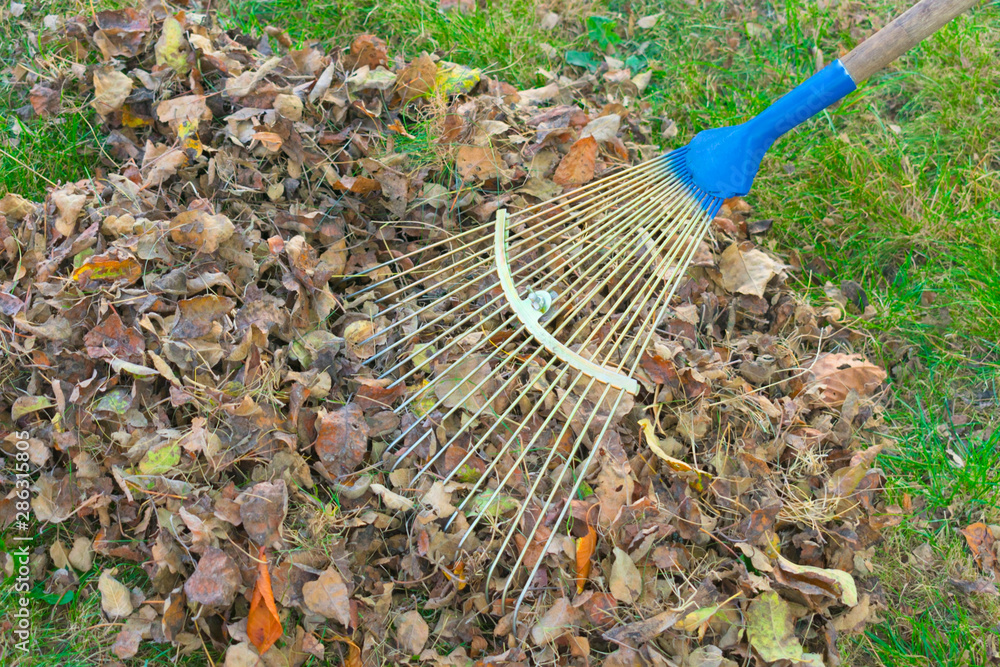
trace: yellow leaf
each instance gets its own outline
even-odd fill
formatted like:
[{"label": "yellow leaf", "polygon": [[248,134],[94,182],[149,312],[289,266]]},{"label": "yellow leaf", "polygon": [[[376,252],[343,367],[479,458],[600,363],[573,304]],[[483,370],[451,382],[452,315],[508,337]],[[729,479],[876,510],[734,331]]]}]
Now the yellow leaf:
[{"label": "yellow leaf", "polygon": [[700,492],[704,490],[704,480],[713,478],[709,473],[701,471],[685,462],[670,456],[663,449],[651,423],[648,419],[641,419],[638,423],[642,429],[648,446],[658,458],[664,461],[669,468],[675,472],[683,474],[688,480],[689,486]]},{"label": "yellow leaf", "polygon": [[156,64],[170,67],[180,76],[184,76],[191,69],[186,56],[189,51],[184,35],[184,30],[180,23],[172,16],[168,16],[163,23],[163,31],[155,46]]}]

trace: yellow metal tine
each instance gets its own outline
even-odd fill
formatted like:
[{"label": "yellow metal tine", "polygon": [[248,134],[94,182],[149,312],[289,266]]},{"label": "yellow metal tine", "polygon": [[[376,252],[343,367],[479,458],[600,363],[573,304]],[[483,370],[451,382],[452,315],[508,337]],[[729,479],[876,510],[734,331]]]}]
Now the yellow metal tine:
[{"label": "yellow metal tine", "polygon": [[[613,420],[609,418],[605,422],[597,439],[582,466],[582,471],[578,476],[554,525],[557,527],[563,524],[567,512],[571,505],[572,498],[576,496],[588,470],[599,448],[599,445]],[[526,582],[515,604],[512,620],[512,625],[516,628],[516,621],[519,609],[526,595],[530,590],[532,583],[540,565],[544,558],[539,558],[531,569]],[[540,513],[540,517],[543,517],[552,500],[554,494],[560,487],[567,470],[573,466],[565,465]],[[526,540],[526,548],[522,550],[512,571],[516,571],[521,566],[524,556],[527,552],[542,521],[540,520],[535,523],[531,536]],[[558,531],[556,529],[551,532],[543,547],[542,554],[546,553]],[[501,595],[501,608],[503,608],[512,577],[508,577]],[[610,413],[614,414],[620,404],[625,392],[620,390]],[[575,450],[579,447],[582,437],[577,439]],[[604,394],[600,400],[603,404]],[[593,414],[587,424],[592,420]]]}]

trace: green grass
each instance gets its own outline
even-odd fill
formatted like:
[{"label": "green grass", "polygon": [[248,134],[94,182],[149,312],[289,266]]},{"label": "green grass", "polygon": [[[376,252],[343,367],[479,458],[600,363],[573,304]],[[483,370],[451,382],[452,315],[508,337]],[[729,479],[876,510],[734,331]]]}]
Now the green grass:
[{"label": "green grass", "polygon": [[386,40],[392,48],[392,54],[398,53],[408,60],[425,51],[437,51],[451,61],[483,69],[493,77],[511,81],[534,81],[537,69],[550,64],[541,46],[544,41],[561,52],[575,37],[580,19],[571,16],[555,31],[542,31],[536,12],[537,3],[531,0],[505,0],[490,3],[490,10],[466,13],[458,11],[440,12],[437,0],[326,0],[303,2],[296,0],[251,0],[247,2],[230,0],[226,20],[246,31],[258,30],[269,24],[285,27],[295,41],[318,40],[325,45],[347,46],[351,37],[362,32],[369,32]]},{"label": "green grass", "polygon": [[[966,665],[986,663],[999,611],[990,600],[956,597],[945,577],[974,578],[978,575],[958,530],[976,520],[999,522],[1000,418],[997,394],[1000,329],[1000,97],[995,55],[1000,51],[1000,11],[993,1],[962,17],[863,86],[845,102],[780,139],[765,159],[749,200],[758,217],[775,219],[771,248],[793,261],[823,260],[832,275],[796,274],[802,288],[817,305],[827,303],[822,283],[859,282],[876,310],[873,317],[855,324],[871,334],[867,353],[889,370],[893,392],[885,415],[896,443],[881,459],[893,503],[910,500],[918,511],[888,535],[872,560],[886,599],[881,621],[862,635],[843,639],[844,665]],[[566,50],[599,51],[586,35],[585,18],[596,13],[616,20],[620,42],[609,48],[615,57],[646,59],[655,75],[642,100],[651,104],[650,116],[674,119],[680,132],[663,147],[683,146],[699,130],[745,120],[816,70],[815,46],[829,60],[855,44],[847,11],[798,0],[753,5],[756,16],[736,15],[733,4],[676,0],[613,0],[545,5],[564,16],[555,30],[542,30],[533,0],[494,0],[475,13],[439,12],[433,0],[230,1],[223,18],[248,31],[272,24],[287,28],[294,40],[345,46],[356,32],[369,31],[390,42],[390,56],[413,57],[424,49],[527,88],[540,83],[539,68],[578,77],[584,71],[564,64]],[[11,144],[11,89],[0,91],[0,147],[33,168],[23,168],[1,154],[0,188],[39,198],[46,181],[85,178],[95,162],[65,149],[91,141],[88,113],[72,115],[62,124],[29,121],[16,146]],[[930,573],[908,564],[907,554],[925,541],[933,544],[943,566]],[[863,6],[883,22],[908,4],[879,0]],[[0,25],[0,56],[25,37],[11,23]],[[631,18],[665,12],[654,28],[627,30]],[[412,148],[430,143],[431,128],[419,127]],[[750,38],[746,20],[767,28]],[[542,43],[551,45],[559,55],[550,60]],[[863,35],[871,26],[866,19],[857,27]],[[44,16],[53,5],[30,10]]]}]

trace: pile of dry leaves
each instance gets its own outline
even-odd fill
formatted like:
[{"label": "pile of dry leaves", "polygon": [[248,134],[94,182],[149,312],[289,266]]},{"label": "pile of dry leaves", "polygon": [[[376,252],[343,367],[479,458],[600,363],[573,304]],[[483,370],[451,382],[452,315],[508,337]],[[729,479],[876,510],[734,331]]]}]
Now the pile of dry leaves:
[{"label": "pile of dry leaves", "polygon": [[[524,91],[430,55],[391,59],[381,38],[364,34],[342,50],[296,49],[280,28],[257,39],[219,29],[212,15],[155,4],[88,16],[45,18],[39,37],[54,49],[7,72],[27,95],[23,113],[55,118],[66,104],[91,103],[102,121],[105,168],[93,179],[53,188],[40,204],[9,193],[0,202],[0,333],[4,350],[0,432],[7,461],[0,515],[6,527],[17,520],[14,467],[18,442],[27,431],[34,521],[64,524],[74,541],[35,549],[31,577],[49,594],[100,595],[118,658],[127,660],[151,642],[205,654],[227,666],[327,664],[542,664],[669,665],[838,664],[836,635],[862,627],[876,602],[868,559],[883,529],[901,512],[879,500],[877,395],[885,373],[849,349],[860,336],[840,324],[852,305],[835,291],[829,307],[814,310],[783,286],[788,267],[753,243],[770,227],[741,200],[728,202],[714,224],[714,248],[691,270],[642,365],[640,401],[614,424],[565,524],[547,553],[517,540],[506,550],[536,549],[527,560],[543,564],[516,622],[493,590],[482,590],[482,569],[503,555],[496,542],[481,538],[472,553],[454,553],[454,533],[443,528],[477,469],[450,483],[407,484],[421,456],[388,475],[380,456],[407,416],[392,409],[413,387],[391,392],[363,365],[373,312],[348,297],[367,281],[350,277],[470,223],[489,222],[499,205],[515,211],[655,153],[639,92],[649,78],[611,70]],[[124,561],[141,565],[149,580],[129,591],[113,567]],[[505,499],[524,503],[524,479],[514,476]],[[504,503],[488,509],[498,530],[510,513]]]}]

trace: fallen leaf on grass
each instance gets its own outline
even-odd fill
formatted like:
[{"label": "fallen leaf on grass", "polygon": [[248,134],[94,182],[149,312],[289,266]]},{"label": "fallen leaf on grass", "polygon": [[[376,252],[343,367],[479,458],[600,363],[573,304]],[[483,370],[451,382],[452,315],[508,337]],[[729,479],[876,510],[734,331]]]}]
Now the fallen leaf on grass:
[{"label": "fallen leaf on grass", "polygon": [[124,618],[132,613],[133,607],[129,590],[114,577],[115,570],[102,572],[98,584],[98,588],[101,594],[101,605],[104,612],[112,619]]},{"label": "fallen leaf on grass", "polygon": [[808,595],[820,595],[832,597],[842,604],[849,606],[855,606],[858,602],[858,596],[854,579],[850,573],[832,568],[821,568],[796,564],[790,561],[779,554],[777,560],[778,567],[774,570],[777,581]]},{"label": "fallen leaf on grass", "polygon": [[501,176],[503,170],[506,169],[506,165],[500,155],[492,147],[476,146],[460,146],[456,152],[455,161],[456,169],[463,180],[467,182],[476,181],[483,181]]},{"label": "fallen leaf on grass", "polygon": [[95,98],[92,103],[94,107],[101,116],[107,116],[120,109],[131,92],[133,87],[132,80],[126,75],[118,71],[108,68],[100,68],[94,72],[93,76],[95,93]]},{"label": "fallen leaf on grass", "polygon": [[402,614],[396,621],[396,638],[398,647],[408,655],[418,655],[423,650],[429,635],[429,626],[417,610],[413,610]]},{"label": "fallen leaf on grass", "polygon": [[812,381],[806,388],[806,393],[814,397],[822,405],[829,407],[839,407],[843,404],[852,389],[860,396],[870,396],[887,377],[885,370],[858,354],[824,353],[814,360],[803,362],[804,367],[810,370]]},{"label": "fallen leaf on grass", "polygon": [[566,597],[559,597],[531,629],[531,639],[538,646],[549,644],[566,634],[572,632],[575,627],[580,625],[583,619],[583,613],[578,609],[574,608]]},{"label": "fallen leaf on grass", "polygon": [[101,255],[92,255],[86,259],[82,265],[73,272],[71,278],[79,284],[81,289],[90,290],[106,287],[117,283],[126,286],[133,284],[142,276],[142,266],[132,255],[113,249]]},{"label": "fallen leaf on grass", "polygon": [[789,604],[773,591],[767,591],[751,601],[746,613],[747,633],[751,645],[766,663],[781,660],[800,661],[803,655],[803,648],[794,633],[794,625]]},{"label": "fallen leaf on grass", "polygon": [[598,148],[597,140],[589,136],[578,140],[572,145],[567,155],[562,158],[552,178],[554,182],[565,187],[575,187],[592,181],[595,175],[596,163]]},{"label": "fallen leaf on grass", "polygon": [[334,411],[321,414],[316,422],[317,436],[315,443],[315,451],[326,466],[329,473],[335,477],[343,477],[354,471],[363,461],[367,453],[368,437],[370,429],[364,417],[363,411],[356,403],[350,403]]},{"label": "fallen leaf on grass", "polygon": [[189,601],[199,603],[210,607],[227,609],[233,602],[242,581],[239,568],[229,555],[220,549],[210,546],[201,556],[194,572],[184,584],[184,591]]},{"label": "fallen leaf on grass", "polygon": [[997,557],[996,541],[990,528],[986,523],[978,522],[968,526],[960,531],[965,538],[974,558],[984,572],[991,573],[1000,579],[1000,562]]},{"label": "fallen leaf on grass", "polygon": [[647,619],[619,626],[603,634],[603,638],[607,640],[623,646],[639,648],[675,625],[681,615],[678,611],[668,610]]},{"label": "fallen leaf on grass", "polygon": [[231,313],[236,303],[231,298],[214,295],[205,295],[182,300],[177,303],[178,315],[171,331],[171,336],[179,340],[204,337],[211,333],[220,320]]},{"label": "fallen leaf on grass", "polygon": [[404,104],[416,98],[425,96],[433,90],[437,73],[437,65],[429,55],[423,53],[400,71],[396,81],[396,90]]},{"label": "fallen leaf on grass", "polygon": [[638,569],[628,554],[620,548],[614,547],[614,560],[609,580],[609,590],[617,600],[627,603],[636,603],[642,591],[642,579]]},{"label": "fallen leaf on grass", "polygon": [[340,574],[333,568],[327,568],[317,580],[304,584],[302,589],[305,605],[311,611],[327,618],[335,620],[345,627],[350,625],[350,603],[346,584]]},{"label": "fallen leaf on grass", "polygon": [[262,655],[283,635],[282,627],[274,599],[264,546],[260,546],[258,556],[258,571],[247,620],[247,635],[258,652]]},{"label": "fallen leaf on grass", "polygon": [[207,254],[214,253],[221,244],[234,235],[235,227],[228,217],[220,214],[213,215],[203,210],[197,209],[183,212],[177,215],[170,224],[171,239],[177,244]]},{"label": "fallen leaf on grass", "polygon": [[763,252],[755,248],[741,249],[741,245],[734,243],[727,247],[719,258],[719,267],[722,277],[722,285],[727,291],[763,297],[769,281],[774,277],[781,275],[786,267]]},{"label": "fallen leaf on grass", "polygon": [[258,545],[281,548],[281,528],[288,510],[288,491],[284,480],[280,479],[274,482],[262,482],[255,485],[237,497],[236,501],[240,506],[240,514],[242,524],[250,538]]}]

